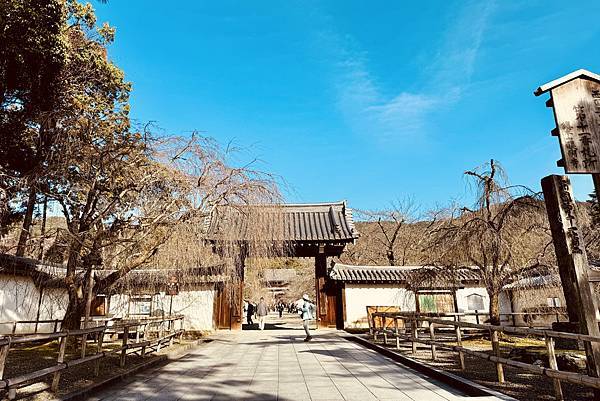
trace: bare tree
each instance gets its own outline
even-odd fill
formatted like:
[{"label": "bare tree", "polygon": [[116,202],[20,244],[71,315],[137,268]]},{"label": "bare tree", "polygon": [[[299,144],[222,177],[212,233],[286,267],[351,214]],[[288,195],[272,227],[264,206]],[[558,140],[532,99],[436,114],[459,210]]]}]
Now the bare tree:
[{"label": "bare tree", "polygon": [[436,267],[445,274],[466,267],[473,267],[485,286],[490,300],[489,312],[491,322],[496,325],[500,321],[499,296],[504,286],[522,278],[547,274],[552,268],[551,241],[543,204],[538,195],[523,186],[509,186],[505,173],[495,160],[473,170],[466,171],[465,175],[471,179],[477,194],[475,207],[450,208],[443,213],[445,218],[432,226],[430,240],[426,248],[430,256],[429,264]]},{"label": "bare tree", "polygon": [[361,240],[358,244],[348,247],[343,259],[353,263],[361,262],[371,264],[405,265],[409,263],[417,263],[419,259],[420,243],[423,237],[427,223],[420,222],[419,210],[415,200],[408,198],[391,203],[389,208],[376,211],[360,211],[356,213],[357,220],[363,220],[357,223],[361,233]]}]

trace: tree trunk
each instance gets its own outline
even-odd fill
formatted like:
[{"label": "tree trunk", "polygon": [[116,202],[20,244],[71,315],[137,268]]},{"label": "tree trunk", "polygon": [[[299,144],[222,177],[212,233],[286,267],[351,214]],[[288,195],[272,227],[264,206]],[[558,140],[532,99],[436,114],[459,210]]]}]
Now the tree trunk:
[{"label": "tree trunk", "polygon": [[40,238],[38,254],[38,259],[41,260],[43,259],[44,251],[44,240],[46,228],[47,217],[47,213],[48,199],[46,195],[44,198],[43,209],[42,220],[40,234]]},{"label": "tree trunk", "polygon": [[37,193],[34,185],[32,184],[30,188],[26,211],[23,222],[15,255],[18,256],[24,256],[32,222],[34,208],[36,203],[36,197]]},{"label": "tree trunk", "polygon": [[73,292],[69,291],[69,301],[62,324],[62,329],[73,330],[81,328],[81,318],[85,311],[85,303],[83,298],[78,297],[77,291]]},{"label": "tree trunk", "polygon": [[500,325],[500,318],[499,297],[499,293],[496,291],[488,292],[488,294],[490,299],[489,312],[490,324],[495,325]]},{"label": "tree trunk", "polygon": [[389,265],[391,266],[395,266],[395,255],[393,249],[389,248],[386,254],[388,261]]},{"label": "tree trunk", "polygon": [[80,253],[82,246],[80,242],[72,239],[69,248],[67,266],[67,271],[65,279],[69,300],[62,326],[63,329],[79,329],[82,315],[85,311],[84,290],[82,283],[77,280],[76,270],[80,259]]}]

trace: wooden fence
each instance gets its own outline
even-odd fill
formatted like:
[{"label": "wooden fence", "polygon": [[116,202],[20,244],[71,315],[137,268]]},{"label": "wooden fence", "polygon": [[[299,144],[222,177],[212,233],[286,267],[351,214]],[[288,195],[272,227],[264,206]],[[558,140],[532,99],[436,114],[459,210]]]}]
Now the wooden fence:
[{"label": "wooden fence", "polygon": [[[97,327],[75,330],[63,330],[53,333],[35,334],[16,336],[6,336],[0,338],[0,390],[6,391],[9,400],[16,398],[17,389],[51,374],[53,375],[51,391],[57,392],[60,382],[61,371],[88,362],[95,361],[95,375],[98,377],[101,359],[113,354],[120,355],[119,365],[125,367],[128,352],[140,352],[141,357],[151,352],[157,352],[164,346],[173,345],[174,338],[178,337],[180,342],[184,331],[183,315],[162,318],[151,318],[134,321],[124,321],[110,327],[106,323]],[[59,347],[55,365],[23,374],[13,377],[5,377],[5,368],[10,349],[17,345],[36,344],[37,343],[58,340]],[[75,359],[65,361],[66,346],[69,338],[81,339],[81,356]],[[122,336],[122,341],[120,346],[107,349],[104,339],[106,335],[115,337]],[[94,338],[95,346],[92,353],[87,346],[88,338]],[[136,337],[133,343],[130,338],[131,334]],[[179,322],[179,328],[175,327],[177,322]]]},{"label": "wooden fence", "polygon": [[[413,354],[417,352],[417,344],[429,345],[431,352],[431,359],[435,361],[437,357],[437,349],[447,350],[457,352],[458,362],[463,371],[465,367],[465,354],[490,361],[496,363],[497,378],[500,383],[505,382],[503,367],[505,365],[525,370],[529,372],[550,377],[553,382],[556,400],[563,400],[561,381],[600,389],[600,378],[578,373],[561,371],[558,368],[553,339],[558,338],[583,342],[600,342],[600,337],[549,330],[486,324],[481,324],[458,321],[455,316],[451,321],[447,316],[425,316],[421,314],[401,312],[397,313],[381,312],[373,312],[369,328],[375,342],[380,334],[386,345],[390,336],[396,340],[396,348],[400,348],[400,340],[411,342]],[[501,356],[499,341],[499,333],[523,336],[532,336],[544,339],[548,357],[549,368],[512,360]],[[492,353],[477,351],[462,346],[462,335],[466,329],[477,330],[489,332]],[[453,332],[453,338],[445,342],[436,336],[436,328],[451,328]],[[419,337],[419,331],[426,331],[425,336]]]},{"label": "wooden fence", "polygon": [[20,326],[33,326],[34,328],[32,332],[28,332],[27,334],[33,333],[37,335],[40,325],[46,325],[53,328],[51,332],[53,333],[58,331],[63,320],[55,319],[53,320],[30,320],[14,321],[10,321],[0,322],[0,326],[6,326],[10,327],[10,333],[5,334],[16,335],[17,333],[17,328]]}]

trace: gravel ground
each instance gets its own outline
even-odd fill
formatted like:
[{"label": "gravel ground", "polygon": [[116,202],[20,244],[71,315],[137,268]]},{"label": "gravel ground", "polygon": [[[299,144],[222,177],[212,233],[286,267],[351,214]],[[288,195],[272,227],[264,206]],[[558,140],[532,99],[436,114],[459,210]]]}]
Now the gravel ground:
[{"label": "gravel ground", "polygon": [[[144,357],[128,352],[126,366],[122,368],[119,365],[119,356],[114,354],[101,359],[99,377],[94,376],[95,361],[85,363],[61,372],[59,391],[55,394],[50,392],[49,388],[53,378],[53,374],[47,375],[37,382],[17,390],[17,399],[41,401],[54,400],[76,390],[82,389],[96,382],[100,382],[123,373],[143,363],[158,359],[159,355],[181,351],[188,344],[196,343],[197,340],[184,340],[181,344],[175,343],[172,347],[163,347],[159,353],[153,352]],[[55,365],[58,351],[57,342],[45,343],[33,347],[11,348],[8,357],[5,369],[5,377],[9,378]],[[80,357],[80,350],[67,350],[65,357],[66,361]],[[104,344],[103,350],[119,347],[120,343]],[[95,352],[95,344],[88,343],[88,354]]]},{"label": "gravel ground", "polygon": [[[433,362],[431,358],[431,347],[422,344],[418,345],[417,354],[412,354],[412,347],[410,342],[401,342],[400,350],[395,350],[395,340],[388,340],[388,347],[403,355],[423,362],[465,378],[523,401],[546,400],[554,400],[553,383],[549,378],[529,373],[517,368],[504,366],[505,384],[497,383],[496,368],[494,363],[465,354],[466,371],[461,371],[458,361],[458,353],[437,349],[437,361]],[[580,401],[593,400],[593,391],[588,387],[561,382],[564,398],[566,400]],[[489,341],[481,340],[463,341],[463,346],[474,349],[491,352],[491,347]],[[503,342],[501,346],[502,355],[506,357],[513,347],[523,346],[523,344],[514,344]],[[531,340],[524,339],[525,346],[530,346]],[[371,336],[364,334],[365,338],[372,340]],[[383,341],[378,341],[378,345],[383,345]]]}]

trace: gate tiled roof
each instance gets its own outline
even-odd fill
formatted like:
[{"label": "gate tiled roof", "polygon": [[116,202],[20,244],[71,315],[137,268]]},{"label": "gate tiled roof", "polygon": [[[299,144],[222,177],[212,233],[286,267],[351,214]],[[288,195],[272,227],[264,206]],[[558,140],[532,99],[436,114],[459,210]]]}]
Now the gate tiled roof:
[{"label": "gate tiled roof", "polygon": [[216,240],[228,238],[232,240],[251,240],[252,223],[247,222],[251,220],[265,228],[272,228],[269,239],[279,241],[317,243],[350,243],[355,241],[359,235],[354,225],[351,209],[343,202],[308,204],[254,205],[227,206],[215,207],[204,222],[204,231],[208,240]]}]

